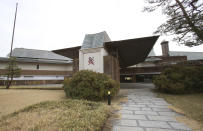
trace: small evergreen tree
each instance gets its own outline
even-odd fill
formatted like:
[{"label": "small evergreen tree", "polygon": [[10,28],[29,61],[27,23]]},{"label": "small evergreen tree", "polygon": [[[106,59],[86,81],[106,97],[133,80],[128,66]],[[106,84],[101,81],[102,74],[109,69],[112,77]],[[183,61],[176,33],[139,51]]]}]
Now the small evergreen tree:
[{"label": "small evergreen tree", "polygon": [[6,89],[9,89],[10,85],[12,84],[13,78],[20,77],[21,73],[21,69],[19,68],[17,64],[16,59],[15,57],[10,57],[9,60],[9,62],[5,68],[6,72],[6,74],[5,74],[7,78],[6,83]]}]

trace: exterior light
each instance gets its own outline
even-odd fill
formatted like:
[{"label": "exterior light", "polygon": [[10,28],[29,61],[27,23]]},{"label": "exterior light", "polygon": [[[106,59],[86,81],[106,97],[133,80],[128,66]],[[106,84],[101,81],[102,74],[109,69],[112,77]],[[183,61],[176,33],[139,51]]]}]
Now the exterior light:
[{"label": "exterior light", "polygon": [[109,90],[108,93],[108,105],[111,105],[111,95],[110,97],[111,92]]}]

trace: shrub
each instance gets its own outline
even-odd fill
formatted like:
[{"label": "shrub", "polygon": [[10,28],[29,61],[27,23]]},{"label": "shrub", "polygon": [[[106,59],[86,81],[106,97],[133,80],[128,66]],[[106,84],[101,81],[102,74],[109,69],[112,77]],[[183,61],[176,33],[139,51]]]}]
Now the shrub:
[{"label": "shrub", "polygon": [[119,83],[113,80],[109,77],[106,75],[101,73],[97,73],[92,71],[86,70],[81,70],[83,71],[79,71],[75,74],[74,74],[72,78],[69,78],[64,81],[63,87],[67,97],[69,97],[79,99],[85,99],[89,100],[98,101],[103,100],[107,98],[107,92],[109,91],[111,92],[111,96],[115,96],[118,93],[119,89]]},{"label": "shrub", "polygon": [[153,81],[153,82],[158,90],[162,92],[175,94],[190,93],[194,93],[203,92],[203,67],[196,67],[178,66],[173,66],[173,67],[166,69],[158,76],[155,77]]}]

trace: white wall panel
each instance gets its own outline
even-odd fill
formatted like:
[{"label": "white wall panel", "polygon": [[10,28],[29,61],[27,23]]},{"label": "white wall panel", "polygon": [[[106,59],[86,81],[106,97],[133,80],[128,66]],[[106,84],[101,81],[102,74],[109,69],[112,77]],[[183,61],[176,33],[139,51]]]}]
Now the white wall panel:
[{"label": "white wall panel", "polygon": [[[73,70],[72,65],[73,64],[56,64],[48,63],[50,64],[42,63],[19,63],[18,61],[18,66],[23,70],[46,70],[61,71],[71,71]],[[5,69],[6,65],[6,63],[0,62],[0,69]],[[37,69],[37,64],[39,64],[39,69]]]},{"label": "white wall panel", "polygon": [[101,59],[100,52],[95,52],[97,53],[88,53],[84,54],[84,69],[87,70],[92,70],[96,72],[100,72],[103,71],[99,68],[102,66],[101,63]]},{"label": "white wall panel", "polygon": [[[92,71],[103,73],[104,71],[104,66],[103,57],[108,55],[107,51],[103,48],[91,48],[87,49],[84,49],[79,51],[79,70],[85,70],[83,69],[90,70],[94,70]],[[93,58],[94,64],[91,64],[89,63]]]},{"label": "white wall panel", "polygon": [[[64,80],[64,76],[46,76],[34,75],[24,76],[22,75],[21,77],[17,78],[13,78],[13,80]],[[0,80],[5,80],[8,78],[1,76],[0,75]]]}]

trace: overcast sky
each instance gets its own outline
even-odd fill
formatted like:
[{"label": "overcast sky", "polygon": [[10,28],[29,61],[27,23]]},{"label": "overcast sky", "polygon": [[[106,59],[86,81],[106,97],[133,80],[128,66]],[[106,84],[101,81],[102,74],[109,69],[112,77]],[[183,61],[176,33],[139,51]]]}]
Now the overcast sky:
[{"label": "overcast sky", "polygon": [[[15,8],[16,1],[19,3],[18,10],[14,43],[14,47],[46,50],[51,50],[72,47],[81,45],[85,34],[89,34],[106,31],[110,37],[112,41],[151,36],[158,26],[165,21],[166,17],[162,14],[160,9],[152,13],[142,12],[144,5],[145,5],[144,0],[17,0],[0,0],[0,57],[5,56],[9,53],[10,49]],[[203,51],[203,46],[189,48],[184,46],[180,46],[175,43],[171,42],[170,43],[169,47],[171,51]],[[160,37],[154,48],[156,54],[160,56],[161,52],[160,42],[164,39],[170,40],[168,37]]]}]

